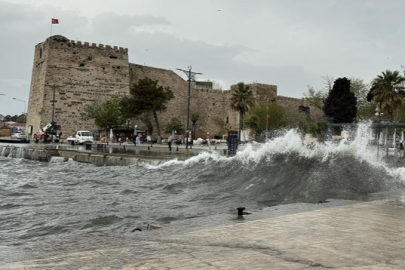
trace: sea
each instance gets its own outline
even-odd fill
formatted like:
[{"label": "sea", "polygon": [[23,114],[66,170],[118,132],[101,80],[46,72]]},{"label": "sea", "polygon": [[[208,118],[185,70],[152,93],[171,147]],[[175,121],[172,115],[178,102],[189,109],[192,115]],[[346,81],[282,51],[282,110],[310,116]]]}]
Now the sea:
[{"label": "sea", "polygon": [[[111,246],[120,246],[131,243],[140,237],[163,236],[167,234],[196,230],[202,227],[216,226],[238,222],[236,207],[245,207],[254,219],[264,218],[284,208],[283,214],[296,211],[308,211],[322,205],[338,205],[392,196],[405,190],[405,162],[398,151],[395,161],[385,157],[383,148],[379,149],[369,143],[373,140],[367,124],[363,124],[354,130],[345,131],[342,139],[338,141],[331,140],[311,146],[305,144],[301,133],[295,129],[279,131],[277,136],[264,143],[254,143],[243,145],[234,157],[227,157],[210,150],[185,160],[171,160],[157,166],[145,164],[141,166],[97,166],[54,157],[50,163],[0,156],[0,262],[9,262]],[[162,229],[154,231],[147,231],[152,226]]]}]

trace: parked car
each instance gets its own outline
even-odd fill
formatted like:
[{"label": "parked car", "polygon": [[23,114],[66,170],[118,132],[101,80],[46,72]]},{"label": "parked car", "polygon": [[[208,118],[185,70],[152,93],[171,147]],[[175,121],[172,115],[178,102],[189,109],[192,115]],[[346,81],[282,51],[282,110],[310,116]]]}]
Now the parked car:
[{"label": "parked car", "polygon": [[13,132],[11,135],[12,140],[13,139],[17,139],[21,141],[27,141],[27,137],[24,133],[20,131],[15,131],[17,132]]}]

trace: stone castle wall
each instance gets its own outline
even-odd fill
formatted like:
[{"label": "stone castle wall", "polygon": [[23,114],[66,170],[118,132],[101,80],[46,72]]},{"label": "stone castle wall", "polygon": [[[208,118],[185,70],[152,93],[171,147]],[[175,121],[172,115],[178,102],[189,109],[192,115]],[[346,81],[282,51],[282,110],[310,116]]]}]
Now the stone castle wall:
[{"label": "stone castle wall", "polygon": [[[158,81],[159,85],[170,88],[176,97],[168,103],[167,110],[158,114],[162,137],[168,135],[164,131],[167,123],[173,118],[178,118],[186,129],[187,114],[188,82],[171,70],[164,69],[128,63],[128,49],[115,47],[71,41],[62,36],[53,36],[36,46],[34,60],[28,110],[27,125],[32,125],[35,133],[52,120],[52,107],[53,93],[55,88],[55,122],[61,126],[62,139],[72,135],[78,130],[87,130],[94,131],[98,130],[93,121],[83,121],[81,117],[85,106],[95,101],[118,97],[128,94],[130,87],[141,79],[148,77]],[[238,128],[239,124],[239,114],[230,108],[230,91],[195,89],[191,89],[190,108],[190,130],[192,126],[191,117],[194,113],[199,116],[195,129],[197,137],[205,138],[208,131],[211,137],[225,134],[227,129]],[[277,96],[277,86],[257,83],[249,84],[258,101],[276,102],[288,109],[302,105],[307,106],[306,100]],[[138,119],[132,119],[131,125],[138,125],[140,130],[148,128]],[[157,132],[156,127],[154,127],[154,136]]]},{"label": "stone castle wall", "polygon": [[27,114],[27,124],[35,127],[34,132],[40,128],[45,98],[45,93],[44,95],[46,81],[47,61],[49,54],[49,50],[44,46],[46,42],[36,45],[35,49],[33,66],[31,82],[29,98]]},{"label": "stone castle wall", "polygon": [[[140,80],[148,77],[153,80],[157,80],[159,85],[165,87],[169,87],[174,94],[175,98],[169,101],[167,108],[165,112],[158,113],[159,124],[161,129],[161,134],[164,135],[165,124],[169,122],[171,118],[178,118],[181,122],[186,123],[187,109],[187,93],[188,85],[186,81],[185,81],[173,71],[169,70],[134,64],[130,63],[130,85],[136,84]],[[142,129],[147,129],[139,119],[133,119],[132,122],[134,122]],[[154,133],[157,132],[155,126]]]},{"label": "stone castle wall", "polygon": [[277,104],[281,106],[286,109],[294,107],[297,108],[300,106],[308,106],[308,105],[307,101],[303,98],[296,98],[281,96],[277,96],[276,100]]},{"label": "stone castle wall", "polygon": [[286,109],[296,108],[298,111],[299,106],[309,107],[311,116],[314,120],[321,120],[321,119],[323,115],[323,111],[315,107],[311,106],[305,98],[296,98],[281,96],[277,96],[277,101],[276,99],[277,104],[281,106]]},{"label": "stone castle wall", "polygon": [[[228,126],[232,126],[232,123],[236,122],[235,112],[230,111],[229,100],[229,91],[192,89],[190,92],[190,119],[189,126],[191,131],[192,127],[191,115],[196,114],[200,117],[196,123],[196,137],[206,137],[207,131],[211,134],[222,134]],[[173,71],[164,69],[151,67],[130,63],[130,85],[136,84],[138,80],[148,77],[153,80],[157,80],[159,84],[164,87],[169,87],[174,94],[175,98],[168,102],[167,111],[161,112],[158,116],[162,131],[164,130],[166,124],[173,118],[178,118],[184,125],[186,129],[187,117],[188,82],[184,80]],[[142,129],[147,129],[139,120],[135,120],[137,125]],[[237,124],[233,124],[234,129]]]},{"label": "stone castle wall", "polygon": [[80,118],[84,112],[85,105],[90,104],[94,101],[129,94],[129,72],[128,53],[127,49],[115,47],[71,41],[61,36],[53,36],[36,46],[28,112],[27,124],[32,125],[34,133],[52,120],[52,106],[53,94],[55,88],[55,110],[54,121],[61,126],[62,138],[72,135],[78,130],[98,130],[92,121],[84,121]]}]

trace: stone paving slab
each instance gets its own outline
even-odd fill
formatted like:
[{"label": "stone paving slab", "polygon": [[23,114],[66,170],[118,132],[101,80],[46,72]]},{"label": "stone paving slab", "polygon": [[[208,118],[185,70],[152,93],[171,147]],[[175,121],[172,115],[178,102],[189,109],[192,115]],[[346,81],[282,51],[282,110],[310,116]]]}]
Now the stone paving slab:
[{"label": "stone paving slab", "polygon": [[242,222],[235,225],[223,226],[182,234],[166,236],[150,240],[141,240],[128,247],[115,247],[75,253],[41,259],[11,263],[1,266],[0,269],[178,269],[319,269],[405,269],[405,196],[384,200],[360,203],[259,220]]}]

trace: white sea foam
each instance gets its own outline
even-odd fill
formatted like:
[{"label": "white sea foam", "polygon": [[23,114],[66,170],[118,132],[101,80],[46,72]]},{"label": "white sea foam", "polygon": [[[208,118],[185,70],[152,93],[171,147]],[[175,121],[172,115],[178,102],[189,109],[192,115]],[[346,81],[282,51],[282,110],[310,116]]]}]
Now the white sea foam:
[{"label": "white sea foam", "polygon": [[264,143],[251,143],[244,146],[243,150],[237,152],[235,156],[231,157],[221,156],[217,151],[207,151],[183,161],[177,159],[169,161],[157,166],[147,166],[151,169],[162,168],[177,165],[189,166],[195,164],[208,164],[211,162],[229,162],[238,161],[244,164],[258,164],[263,161],[270,162],[275,155],[280,154],[290,154],[294,153],[305,158],[316,158],[320,160],[325,161],[337,156],[350,156],[355,158],[361,162],[366,162],[372,166],[378,168],[383,168],[387,174],[405,181],[405,168],[393,168],[384,163],[385,151],[380,147],[378,156],[377,151],[377,147],[370,144],[373,139],[370,132],[370,122],[359,124],[356,130],[351,130],[347,129],[342,132],[342,138],[338,141],[327,141],[323,143],[317,143],[311,147],[304,143],[302,134],[296,129],[287,130],[280,132],[281,135]]},{"label": "white sea foam", "polygon": [[65,162],[69,159],[62,157],[52,156],[49,162],[52,163],[58,163]]}]

